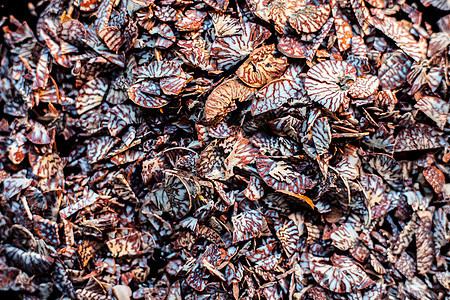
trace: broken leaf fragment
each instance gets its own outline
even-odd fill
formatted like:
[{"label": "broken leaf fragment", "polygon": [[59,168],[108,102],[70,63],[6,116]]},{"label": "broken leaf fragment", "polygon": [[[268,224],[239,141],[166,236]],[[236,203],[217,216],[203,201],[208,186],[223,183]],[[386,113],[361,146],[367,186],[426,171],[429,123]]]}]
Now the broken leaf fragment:
[{"label": "broken leaf fragment", "polygon": [[[259,174],[265,183],[277,191],[294,196],[298,195],[300,199],[302,199],[306,201],[307,197],[302,197],[304,192],[312,187],[317,183],[308,177],[298,172],[289,164],[283,161],[275,161],[264,155],[258,155],[256,159],[256,165]],[[308,201],[307,202],[313,207],[312,202]]]}]

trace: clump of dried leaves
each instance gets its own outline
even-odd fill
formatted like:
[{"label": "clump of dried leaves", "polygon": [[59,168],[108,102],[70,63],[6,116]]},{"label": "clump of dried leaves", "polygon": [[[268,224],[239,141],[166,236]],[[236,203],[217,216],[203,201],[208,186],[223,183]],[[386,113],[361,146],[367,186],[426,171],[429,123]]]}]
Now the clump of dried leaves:
[{"label": "clump of dried leaves", "polygon": [[[3,41],[0,47],[0,192],[0,291],[14,290],[24,299],[72,298],[82,299],[443,299],[450,297],[449,245],[450,235],[450,208],[449,83],[450,5],[448,0],[393,1],[375,0],[304,1],[300,0],[51,0],[37,6],[36,27],[11,17],[2,19]],[[424,10],[443,17],[428,24]]]}]

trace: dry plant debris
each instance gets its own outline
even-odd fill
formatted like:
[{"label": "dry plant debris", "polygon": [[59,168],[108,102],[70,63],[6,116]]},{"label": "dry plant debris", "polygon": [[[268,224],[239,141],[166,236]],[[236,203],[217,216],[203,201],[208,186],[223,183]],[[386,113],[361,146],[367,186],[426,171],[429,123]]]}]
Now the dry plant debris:
[{"label": "dry plant debris", "polygon": [[29,4],[29,19],[16,19],[14,12],[0,20],[3,34],[0,46],[0,289],[27,299],[314,299],[448,299],[450,295],[450,191],[449,98],[450,2],[446,0],[317,0],[44,0]]}]

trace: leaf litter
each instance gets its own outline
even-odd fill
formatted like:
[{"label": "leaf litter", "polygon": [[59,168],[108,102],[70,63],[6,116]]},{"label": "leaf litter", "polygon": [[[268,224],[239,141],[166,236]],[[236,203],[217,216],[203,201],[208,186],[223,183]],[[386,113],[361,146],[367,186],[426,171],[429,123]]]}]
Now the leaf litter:
[{"label": "leaf litter", "polygon": [[46,0],[30,4],[26,13],[10,12],[0,20],[3,34],[0,45],[0,289],[27,299],[444,299],[450,296],[449,270],[450,202],[449,87],[450,7],[446,0],[397,1],[191,0]]}]

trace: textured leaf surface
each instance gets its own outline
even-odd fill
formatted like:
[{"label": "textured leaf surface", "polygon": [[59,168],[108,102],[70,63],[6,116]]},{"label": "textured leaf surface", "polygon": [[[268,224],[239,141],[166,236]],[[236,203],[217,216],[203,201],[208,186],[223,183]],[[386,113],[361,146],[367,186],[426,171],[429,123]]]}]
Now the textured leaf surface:
[{"label": "textured leaf surface", "polygon": [[305,87],[311,100],[320,104],[332,111],[337,111],[342,105],[344,108],[348,107],[350,99],[347,96],[348,91],[356,77],[356,69],[351,65],[342,61],[326,61],[313,66],[308,72],[305,81]]},{"label": "textured leaf surface", "polygon": [[347,293],[367,288],[374,283],[360,267],[354,263],[347,257],[335,254],[331,259],[332,265],[327,264],[316,258],[310,261],[309,264],[314,279],[323,287],[337,293]]}]

